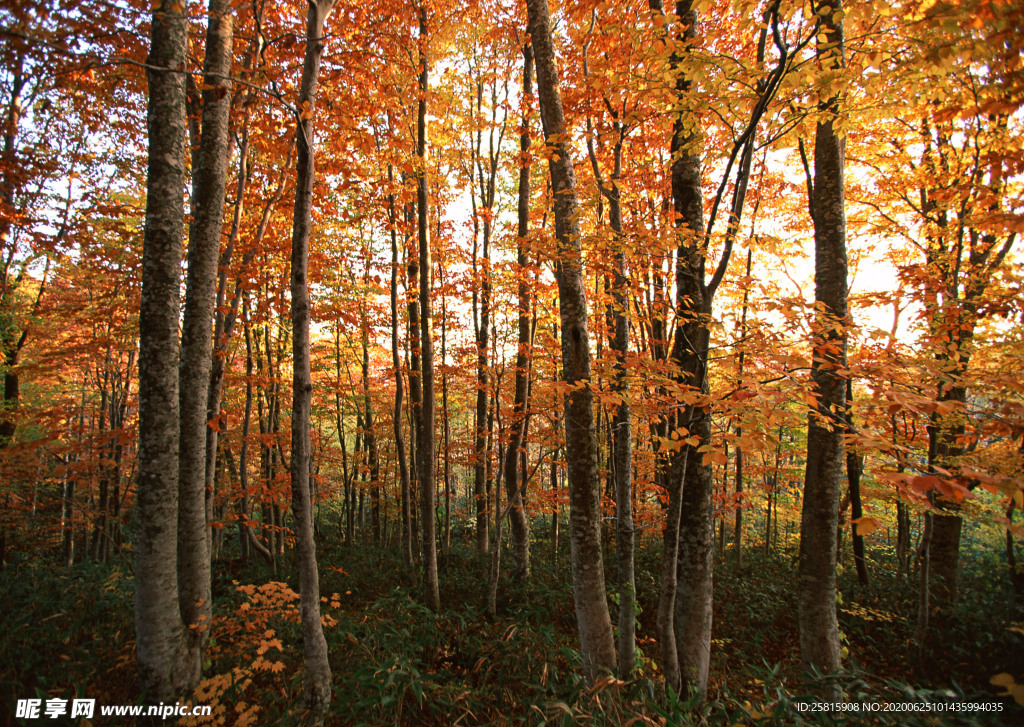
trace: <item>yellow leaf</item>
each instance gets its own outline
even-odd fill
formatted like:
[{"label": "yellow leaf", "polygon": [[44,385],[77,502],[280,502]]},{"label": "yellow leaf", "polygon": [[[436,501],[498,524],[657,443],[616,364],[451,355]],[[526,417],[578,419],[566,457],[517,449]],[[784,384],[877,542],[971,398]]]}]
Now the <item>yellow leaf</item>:
[{"label": "yellow leaf", "polygon": [[1005,672],[996,675],[990,678],[990,684],[1001,687],[1008,688],[1015,684],[1015,680],[1013,676]]},{"label": "yellow leaf", "polygon": [[871,517],[862,517],[851,521],[854,526],[856,535],[860,536],[864,536],[876,531],[882,526],[878,519]]}]

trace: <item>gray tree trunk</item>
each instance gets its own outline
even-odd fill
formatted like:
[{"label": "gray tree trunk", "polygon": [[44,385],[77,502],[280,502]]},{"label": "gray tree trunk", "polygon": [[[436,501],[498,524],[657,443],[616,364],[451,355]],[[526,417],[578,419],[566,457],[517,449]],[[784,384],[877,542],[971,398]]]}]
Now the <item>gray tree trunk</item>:
[{"label": "gray tree trunk", "polygon": [[179,409],[178,384],[179,341],[178,337],[179,279],[184,221],[183,192],[185,184],[186,127],[184,67],[186,60],[187,24],[184,8],[175,14],[159,7],[153,12],[150,53],[146,65],[149,85],[147,199],[143,248],[142,295],[140,308],[138,517],[139,525],[135,549],[135,622],[140,686],[149,701],[169,701],[187,693],[191,676],[184,658],[184,631],[178,602],[177,553]]},{"label": "gray tree trunk", "polygon": [[[845,467],[842,416],[846,408],[846,381],[840,370],[846,366],[847,281],[846,230],[844,184],[844,140],[833,126],[840,99],[834,96],[823,103],[815,137],[814,177],[810,205],[815,231],[815,298],[821,312],[816,322],[813,342],[812,380],[818,406],[809,416],[806,472],[801,522],[798,597],[801,657],[805,671],[815,669],[822,674],[833,674],[841,668],[835,592],[836,538],[839,502]],[[818,59],[826,73],[844,67],[843,23],[834,16],[843,8],[839,0],[822,20],[823,26],[818,35]],[[828,693],[834,692],[835,686],[824,689]]]},{"label": "gray tree trunk", "polygon": [[324,22],[335,0],[319,0],[309,3],[306,32],[306,47],[298,98],[297,159],[296,193],[293,220],[291,263],[291,303],[293,370],[293,397],[291,423],[291,449],[290,469],[293,513],[295,518],[296,558],[299,573],[300,609],[305,657],[305,700],[307,724],[320,724],[324,720],[331,696],[331,676],[326,642],[321,624],[319,583],[313,525],[312,492],[310,482],[311,451],[309,422],[312,390],[309,335],[310,307],[307,273],[309,255],[313,185],[315,176],[313,116],[316,98],[319,67],[323,49]]},{"label": "gray tree trunk", "polygon": [[179,599],[183,622],[186,628],[192,682],[198,683],[211,619],[211,541],[207,515],[207,467],[208,397],[212,362],[214,302],[223,223],[226,179],[229,157],[228,137],[231,100],[230,76],[233,46],[233,15],[229,0],[210,0],[204,66],[202,122],[199,152],[193,175],[193,220],[190,232],[185,304],[183,317],[179,373],[180,423],[178,533],[178,563]]},{"label": "gray tree trunk", "polygon": [[598,454],[595,429],[587,312],[574,170],[565,128],[561,97],[552,41],[547,0],[527,0],[530,33],[534,49],[541,114],[546,142],[550,148],[549,169],[553,194],[557,246],[556,275],[559,290],[563,375],[569,390],[565,398],[565,423],[570,503],[571,552],[574,600],[584,668],[590,681],[616,666],[615,648],[606,596],[603,557],[601,547],[600,496],[598,485]]},{"label": "gray tree trunk", "polygon": [[429,228],[429,198],[427,164],[427,121],[428,59],[425,45],[428,29],[426,8],[420,8],[419,98],[417,118],[417,153],[421,165],[418,175],[417,203],[419,246],[419,290],[421,323],[422,405],[420,415],[420,482],[424,580],[423,585],[426,605],[435,611],[440,610],[436,547],[435,496],[435,441],[434,432],[435,404],[434,367],[432,331],[431,289],[432,267]]}]

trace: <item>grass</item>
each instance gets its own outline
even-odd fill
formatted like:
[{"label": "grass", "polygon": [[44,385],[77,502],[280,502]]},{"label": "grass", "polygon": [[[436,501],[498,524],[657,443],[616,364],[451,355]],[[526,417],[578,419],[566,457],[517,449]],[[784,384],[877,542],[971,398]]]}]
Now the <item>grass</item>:
[{"label": "grass", "polygon": [[[627,685],[608,679],[591,688],[581,680],[567,551],[552,564],[548,542],[533,543],[532,579],[528,587],[501,581],[496,619],[485,617],[487,558],[476,554],[471,544],[457,543],[440,557],[443,610],[437,615],[424,608],[396,549],[325,544],[320,555],[322,596],[335,686],[331,725],[619,724],[996,724],[1024,722],[1024,711],[988,683],[999,672],[1024,677],[1022,637],[1007,627],[1022,618],[1005,584],[1005,569],[994,550],[970,541],[962,555],[962,594],[921,665],[914,660],[911,642],[916,604],[916,584],[895,577],[889,550],[880,542],[868,553],[875,561],[869,586],[858,586],[852,567],[840,573],[840,624],[848,654],[841,685],[850,701],[930,704],[972,700],[1002,704],[1002,713],[816,714],[800,711],[800,704],[812,698],[803,692],[799,663],[793,552],[765,554],[759,546],[745,551],[743,573],[737,573],[728,547],[717,567],[712,669],[707,700],[702,704],[667,696],[661,686],[653,631],[661,553],[655,542],[645,542],[637,555],[640,661],[637,677]],[[0,617],[0,687],[11,718],[16,698],[89,696],[102,704],[132,703],[136,697],[131,581],[123,565],[80,565],[67,572],[51,564],[23,561],[0,571],[0,584],[11,606]],[[301,635],[290,590],[264,585],[277,579],[259,565],[226,559],[216,566],[214,640],[210,648],[205,698],[218,704],[221,723],[291,724],[301,699]],[[247,583],[262,589],[239,590]]]}]

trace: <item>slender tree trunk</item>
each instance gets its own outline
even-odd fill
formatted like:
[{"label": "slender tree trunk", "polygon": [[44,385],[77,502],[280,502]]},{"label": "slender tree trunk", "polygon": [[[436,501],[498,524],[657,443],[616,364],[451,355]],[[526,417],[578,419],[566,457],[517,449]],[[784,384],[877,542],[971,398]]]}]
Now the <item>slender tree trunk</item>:
[{"label": "slender tree trunk", "polygon": [[590,681],[616,666],[615,650],[606,596],[601,536],[597,451],[594,416],[586,300],[574,170],[565,130],[564,117],[551,33],[547,0],[528,0],[527,8],[536,64],[541,114],[546,142],[551,150],[549,165],[554,201],[557,246],[556,271],[560,302],[563,378],[570,389],[565,398],[565,417],[570,503],[573,591],[584,668]]},{"label": "slender tree trunk", "polygon": [[552,454],[550,469],[550,489],[552,494],[553,502],[551,512],[552,523],[551,526],[551,557],[552,563],[557,563],[559,550],[560,522],[558,498],[558,466],[557,462],[559,450],[555,450]]},{"label": "slender tree trunk", "polygon": [[[366,301],[360,303],[361,353],[361,374],[364,404],[364,414],[363,421],[367,458],[371,505],[371,515],[374,544],[380,544],[382,536],[381,529],[381,491],[379,458],[374,428],[373,409],[369,381],[370,376],[369,343],[369,332],[370,324],[366,308]],[[367,257],[363,283],[368,290],[370,279],[370,249],[367,245]]]},{"label": "slender tree trunk", "polygon": [[[417,554],[418,523],[417,510],[413,503],[419,484],[422,450],[420,438],[422,434],[421,417],[423,397],[422,392],[420,337],[421,333],[419,291],[419,254],[410,237],[406,246],[407,274],[407,295],[408,325],[407,332],[409,353],[407,370],[409,378],[410,460],[413,464],[411,472],[409,520],[410,542],[414,550],[414,558]],[[410,230],[414,220],[413,210],[407,208]]]},{"label": "slender tree trunk", "polygon": [[[743,564],[742,541],[744,476],[744,456],[742,445],[737,443],[735,459],[735,483],[736,507],[734,525],[734,542],[736,550],[736,568],[738,573],[742,571]],[[747,328],[746,322],[747,318],[749,297],[749,283],[745,283],[740,325],[740,340],[745,341]],[[738,370],[740,386],[744,386],[745,348],[740,352]],[[752,246],[748,251],[745,276],[749,282],[752,271]],[[743,429],[740,425],[736,430],[737,437],[741,438],[743,434]]]},{"label": "slender tree trunk", "polygon": [[[863,470],[863,456],[851,446],[846,454],[847,478],[848,482],[851,508],[851,519],[856,520],[861,518],[863,514],[860,483]],[[857,527],[853,526],[851,530],[853,552],[858,579],[861,586],[866,586],[869,581],[869,576],[865,557],[864,536],[858,533]],[[851,409],[853,400],[852,379],[846,379],[847,417],[848,433],[854,434]]]},{"label": "slender tree trunk", "polygon": [[[623,398],[617,409],[615,420],[615,457],[617,538],[617,567],[619,598],[618,642],[619,654],[619,678],[627,680],[632,676],[636,661],[636,620],[635,605],[636,595],[634,569],[634,538],[632,468],[632,435],[630,406],[628,402],[629,386],[626,376],[625,356],[628,348],[628,319],[625,313],[629,305],[626,283],[625,252],[617,254],[616,282],[617,288],[615,295],[617,305],[615,347],[622,359],[617,362],[615,389]],[[614,220],[616,204],[611,214]]]},{"label": "slender tree trunk", "polygon": [[[404,382],[399,351],[398,298],[398,267],[397,218],[394,194],[389,194],[389,214],[392,258],[390,301],[391,305],[392,351],[392,363],[394,371],[396,389],[393,413],[393,423],[400,480],[402,516],[402,549],[406,568],[411,574],[414,568],[410,505],[411,499],[408,463],[402,424],[402,405],[404,393]],[[389,185],[394,183],[394,169],[389,165],[388,169]]]},{"label": "slender tree trunk", "polygon": [[432,335],[431,285],[432,270],[429,222],[429,195],[427,165],[427,115],[428,67],[427,45],[428,21],[426,7],[421,7],[419,22],[419,90],[420,94],[417,117],[417,153],[421,166],[418,173],[417,205],[419,244],[419,289],[421,320],[422,390],[423,399],[420,415],[420,463],[421,523],[423,542],[424,597],[428,607],[435,611],[440,610],[440,603],[437,566],[434,504],[435,500],[435,447],[434,428],[435,406],[433,344]]},{"label": "slender tree trunk", "polygon": [[[806,472],[801,522],[798,599],[801,656],[805,672],[815,668],[821,674],[833,674],[841,668],[835,590],[835,538],[844,462],[843,429],[832,412],[846,412],[846,382],[841,370],[846,366],[847,285],[846,228],[844,194],[844,140],[833,126],[840,99],[834,96],[822,104],[815,140],[815,168],[810,208],[815,230],[815,299],[822,312],[816,322],[813,343],[812,379],[818,407],[809,416]],[[842,22],[835,16],[843,10],[839,0],[822,19],[823,27],[818,36],[818,57],[822,67],[834,71],[845,67]],[[825,686],[826,693],[835,693],[836,686]]]},{"label": "slender tree trunk", "polygon": [[251,426],[253,395],[252,381],[253,367],[251,351],[251,334],[248,319],[247,310],[243,310],[243,323],[246,346],[246,365],[245,404],[242,425],[238,476],[240,493],[239,508],[240,559],[247,561],[250,556],[252,537],[251,528],[249,523],[250,515],[250,506],[248,474],[248,440]]},{"label": "slender tree trunk", "polygon": [[[443,456],[444,505],[444,522],[443,547],[446,554],[450,549],[451,519],[451,459],[450,455],[451,445],[451,435],[448,388],[447,347],[447,328],[448,324],[447,309],[447,298],[442,292],[442,317],[441,340],[442,376]],[[443,290],[444,284],[442,272],[441,284]],[[438,265],[438,271],[442,271],[442,266]],[[440,228],[438,232],[440,237]]]},{"label": "slender tree trunk", "polygon": [[488,358],[490,307],[490,287],[489,283],[490,269],[489,233],[485,231],[484,242],[484,282],[481,286],[480,314],[477,323],[476,337],[477,359],[476,424],[474,470],[474,495],[476,503],[476,520],[477,552],[486,553],[489,548],[489,490],[487,486],[486,471],[489,466],[490,449],[488,445],[487,424],[489,408],[489,381]]},{"label": "slender tree trunk", "polygon": [[[19,50],[9,79],[10,93],[3,133],[4,145],[0,159],[4,173],[0,180],[0,251],[12,250],[11,239],[15,207],[15,196],[20,186],[15,171],[19,166],[16,140],[20,120],[23,115],[23,93],[27,80],[24,69],[25,61],[25,50]],[[22,349],[27,339],[28,326],[18,335],[0,337],[0,351],[4,366],[3,400],[0,404],[0,449],[8,447],[17,429],[16,413],[20,397],[20,376],[17,367]],[[6,308],[8,304],[12,304],[13,292],[23,278],[24,267],[11,285],[9,274],[10,256],[5,262],[0,280],[0,307]],[[5,530],[0,530],[0,545],[6,544]],[[10,319],[8,310],[2,310],[6,324]],[[0,546],[0,567],[3,563],[4,548]]]},{"label": "slender tree trunk", "polygon": [[897,508],[897,538],[896,551],[898,574],[903,577],[909,576],[910,570],[910,562],[909,558],[910,546],[910,519],[908,506],[901,499],[896,502]]},{"label": "slender tree trunk", "polygon": [[[613,470],[615,483],[617,572],[619,599],[618,661],[619,679],[629,679],[635,666],[636,636],[634,549],[632,462],[633,444],[629,384],[626,359],[628,353],[630,300],[625,249],[617,249],[615,253],[614,288],[614,335],[612,347],[616,355],[615,373],[612,388],[619,398],[613,426]],[[622,163],[622,149],[626,128],[617,120],[618,138],[614,152],[614,168],[610,177],[611,187],[608,195],[610,224],[613,230],[615,244],[621,246],[625,244],[622,219],[619,182]]]},{"label": "slender tree trunk", "polygon": [[309,477],[311,462],[309,422],[312,390],[309,341],[310,307],[307,275],[310,243],[313,185],[315,176],[313,119],[320,61],[323,50],[324,22],[335,0],[318,0],[309,4],[306,33],[306,47],[298,99],[300,111],[297,133],[298,154],[291,262],[291,299],[293,370],[293,397],[291,423],[291,451],[290,468],[293,512],[295,517],[296,557],[299,575],[301,617],[305,658],[305,699],[308,724],[322,724],[331,699],[331,673],[321,620],[319,582],[313,527],[312,491]]},{"label": "slender tree trunk", "polygon": [[[493,619],[497,617],[497,593],[500,576],[501,558],[502,524],[505,514],[502,510],[501,486],[495,488],[494,545],[491,556],[491,567],[488,582],[487,615]],[[493,404],[496,411],[501,404],[498,395],[500,391],[496,388]],[[499,424],[500,429],[500,412],[498,412]]]},{"label": "slender tree trunk", "polygon": [[179,421],[178,364],[179,275],[184,227],[183,191],[185,183],[186,124],[184,75],[179,71],[186,63],[187,24],[184,5],[154,9],[147,72],[149,86],[147,202],[143,247],[142,295],[139,318],[140,338],[139,383],[139,461],[137,507],[139,526],[135,549],[135,623],[140,686],[149,701],[171,701],[189,692],[193,675],[185,658],[184,628],[178,601],[177,566],[178,472]]},{"label": "slender tree trunk", "polygon": [[519,176],[518,197],[517,260],[516,273],[518,277],[518,350],[516,358],[514,403],[509,422],[508,445],[504,470],[507,493],[511,507],[510,515],[515,563],[514,578],[518,581],[526,581],[530,575],[529,552],[529,522],[525,509],[518,465],[525,438],[529,384],[530,313],[531,304],[528,283],[526,240],[529,229],[530,167],[527,154],[530,146],[529,117],[533,88],[533,53],[530,45],[523,47],[523,93],[525,101],[520,147],[522,156]]},{"label": "slender tree trunk", "polygon": [[1018,563],[1012,529],[1014,512],[1016,508],[1016,503],[1012,498],[1006,511],[1007,525],[1005,541],[1008,575],[1013,591],[1014,598],[1019,601],[1024,594],[1024,573]]}]

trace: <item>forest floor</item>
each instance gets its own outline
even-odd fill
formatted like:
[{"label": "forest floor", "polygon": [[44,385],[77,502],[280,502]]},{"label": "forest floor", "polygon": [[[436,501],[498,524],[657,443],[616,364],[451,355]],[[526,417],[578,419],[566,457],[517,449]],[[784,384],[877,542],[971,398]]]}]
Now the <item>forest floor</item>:
[{"label": "forest floor", "polygon": [[[848,701],[859,705],[892,702],[930,711],[811,713],[803,706],[813,700],[800,680],[795,588],[795,542],[766,554],[762,543],[744,548],[744,569],[737,573],[733,547],[727,546],[716,564],[714,636],[708,699],[701,704],[666,697],[660,681],[653,631],[661,548],[645,539],[637,551],[639,669],[628,684],[608,679],[591,688],[580,677],[567,545],[554,561],[549,539],[533,542],[531,583],[525,587],[502,581],[495,620],[485,617],[487,558],[476,554],[471,545],[455,542],[440,558],[443,611],[436,615],[421,605],[395,548],[336,545],[327,538],[320,554],[322,605],[335,685],[330,725],[614,724],[1024,724],[1024,710],[989,682],[998,673],[1024,678],[1023,605],[1013,603],[1003,564],[992,548],[965,541],[960,600],[935,626],[933,640],[920,661],[912,648],[917,598],[916,578],[897,578],[884,542],[869,551],[871,582],[861,587],[851,566],[840,574],[842,601],[839,614],[847,670],[840,680]],[[0,694],[5,705],[0,724],[33,724],[13,717],[17,699],[87,697],[101,704],[132,704],[138,699],[134,660],[132,581],[127,558],[104,565],[80,564],[67,572],[52,563],[26,559],[7,564],[0,573],[0,590],[7,602],[0,617]],[[297,723],[301,697],[302,653],[294,577],[227,557],[216,564],[214,632],[197,703],[213,705],[218,724],[288,725]],[[1000,711],[934,711],[969,702]],[[127,724],[123,719],[97,717],[91,724]]]}]

